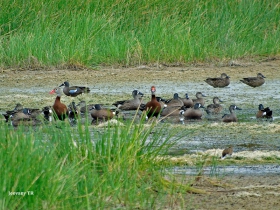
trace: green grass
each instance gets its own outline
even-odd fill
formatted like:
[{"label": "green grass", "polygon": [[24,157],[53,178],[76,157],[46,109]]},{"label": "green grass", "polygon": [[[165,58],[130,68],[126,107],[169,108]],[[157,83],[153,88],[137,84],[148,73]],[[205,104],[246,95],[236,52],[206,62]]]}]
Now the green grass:
[{"label": "green grass", "polygon": [[[137,124],[113,125],[103,128],[94,127],[78,123],[76,127],[71,127],[68,123],[58,122],[52,125],[45,125],[35,128],[19,127],[15,129],[1,122],[0,131],[0,166],[1,170],[0,209],[129,209],[133,208],[152,209],[165,206],[169,202],[168,198],[175,201],[179,191],[185,193],[189,191],[204,193],[203,191],[166,179],[164,169],[168,166],[164,159],[159,160],[157,155],[164,155],[177,140],[178,131],[153,124],[146,126],[142,123]],[[10,192],[26,192],[25,196],[19,195],[10,195]]]},{"label": "green grass", "polygon": [[70,65],[80,65],[90,67],[94,67],[98,65],[136,65],[148,63],[184,63],[196,61],[222,60],[250,56],[262,56],[279,54],[279,36],[280,6],[278,1],[274,0],[268,2],[256,0],[251,1],[243,0],[226,1],[194,0],[186,1],[182,0],[174,1],[165,0],[157,1],[132,1],[128,0],[110,1],[87,1],[83,0],[75,1],[57,0],[59,1],[48,0],[41,2],[33,0],[27,1],[16,1],[8,0],[2,2],[0,13],[0,58],[2,67],[20,66],[25,67],[32,67]]}]

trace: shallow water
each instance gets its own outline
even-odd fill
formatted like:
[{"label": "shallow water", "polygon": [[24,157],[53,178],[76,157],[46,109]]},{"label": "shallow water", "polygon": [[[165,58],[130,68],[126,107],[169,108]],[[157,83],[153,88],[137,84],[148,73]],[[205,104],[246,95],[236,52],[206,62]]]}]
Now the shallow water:
[{"label": "shallow water", "polygon": [[[208,175],[255,175],[255,176],[259,175],[272,174],[276,175],[279,174],[280,176],[280,165],[272,164],[270,165],[250,165],[240,166],[232,165],[226,166],[206,167],[203,170],[203,174]],[[171,172],[175,174],[188,175],[197,175],[199,170],[198,168],[194,167],[175,167],[167,171]]]}]

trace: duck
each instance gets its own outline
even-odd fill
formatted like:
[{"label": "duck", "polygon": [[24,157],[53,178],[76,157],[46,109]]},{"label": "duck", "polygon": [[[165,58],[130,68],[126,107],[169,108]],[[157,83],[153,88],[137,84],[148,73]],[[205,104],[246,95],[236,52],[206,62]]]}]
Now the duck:
[{"label": "duck", "polygon": [[233,147],[231,146],[227,148],[226,148],[222,151],[222,155],[221,158],[222,159],[226,158],[226,156],[231,156],[233,153]]},{"label": "duck", "polygon": [[161,109],[161,105],[157,100],[155,95],[156,89],[155,85],[154,87],[153,85],[151,88],[151,101],[147,102],[145,108],[147,117],[150,118],[154,116],[156,117],[160,116],[161,111],[162,107]]},{"label": "duck", "polygon": [[203,112],[198,108],[205,108],[199,103],[195,103],[194,107],[193,108],[189,108],[186,110],[184,112],[185,119],[202,119]]},{"label": "duck", "polygon": [[23,108],[23,105],[19,103],[17,103],[14,109],[9,111],[5,111],[7,112],[2,115],[6,118],[5,119],[7,123],[11,117],[12,118],[16,113],[20,113],[21,112],[26,115],[31,116],[29,117],[35,118],[39,115],[41,114],[41,110],[36,108]]},{"label": "duck", "polygon": [[[164,115],[166,116],[160,115],[163,116],[160,120],[164,122],[180,124],[184,124],[184,118],[185,120],[184,114],[184,110],[176,109],[173,106],[172,109],[174,109],[171,115]],[[167,109],[165,108],[161,111],[164,112],[164,109]]]},{"label": "duck", "polygon": [[188,93],[186,93],[185,96],[185,98],[181,99],[183,101],[185,109],[186,108],[194,107],[193,106],[193,100],[189,98]]},{"label": "duck", "polygon": [[196,95],[196,99],[192,99],[192,100],[194,104],[199,103],[203,106],[204,106],[205,102],[206,101],[202,98],[207,96],[205,95],[201,92],[197,92]]},{"label": "duck", "polygon": [[214,78],[208,78],[204,81],[215,88],[222,88],[228,86],[230,83],[230,78],[226,73],[222,73],[220,77]]},{"label": "duck", "polygon": [[81,94],[85,93],[89,93],[90,91],[91,90],[87,87],[81,86],[71,86],[70,88],[70,85],[68,81],[66,81],[59,86],[60,87],[64,86],[63,88],[63,92],[66,96],[75,97]]},{"label": "duck", "polygon": [[256,114],[256,118],[268,118],[266,119],[271,118],[273,118],[272,113],[272,109],[271,111],[269,107],[264,108],[263,104],[259,104],[258,112]]},{"label": "duck", "polygon": [[142,99],[144,95],[144,94],[137,90],[133,90],[132,93],[132,95],[133,99],[127,100],[117,101],[112,104],[121,110],[137,110],[142,103]]},{"label": "duck", "polygon": [[181,109],[180,108],[182,107],[171,106],[167,106],[163,108],[160,114],[160,116],[164,117],[165,116],[179,116],[180,114]]},{"label": "duck", "polygon": [[183,101],[180,99],[178,93],[174,93],[173,98],[166,101],[165,104],[169,107],[183,107],[184,105]]},{"label": "duck", "polygon": [[55,88],[51,91],[48,93],[53,94],[55,94],[56,92],[57,95],[54,103],[52,107],[53,110],[59,120],[64,120],[68,115],[68,110],[67,106],[63,103],[61,101],[62,91],[60,87],[57,87]]},{"label": "duck", "polygon": [[73,120],[77,118],[79,113],[78,109],[75,102],[73,100],[68,106],[68,116],[70,120]]},{"label": "duck", "polygon": [[22,112],[18,112],[16,113],[15,113],[11,119],[11,123],[13,127],[18,127],[19,125],[28,126],[34,126],[38,125],[42,123],[39,119],[36,118],[37,116],[38,115],[34,116],[35,115],[31,116],[30,114],[26,114]]},{"label": "duck", "polygon": [[102,108],[100,104],[95,104],[95,105],[91,107],[90,112],[92,119],[93,117],[92,124],[95,122],[102,121],[106,121],[112,119],[114,116],[116,114],[109,109]]},{"label": "duck", "polygon": [[49,121],[51,122],[52,120],[52,112],[53,114],[52,110],[52,106],[46,106],[42,108],[42,112],[43,114],[44,120]]},{"label": "duck", "polygon": [[167,107],[166,100],[161,97],[157,96],[156,95],[156,100],[160,103],[161,107],[162,110],[164,108]]},{"label": "duck", "polygon": [[258,77],[250,77],[244,78],[241,80],[240,81],[249,86],[254,87],[258,87],[264,84],[265,82],[264,78],[266,78],[262,73],[258,73],[257,76]]},{"label": "duck", "polygon": [[213,100],[213,104],[208,105],[205,109],[205,110],[207,113],[208,114],[219,114],[223,109],[223,107],[218,103],[223,102],[222,100],[217,97],[214,97]]},{"label": "duck", "polygon": [[234,110],[243,110],[235,105],[230,105],[229,108],[230,114],[226,114],[222,117],[222,121],[226,123],[233,122],[238,122],[238,120],[234,112]]},{"label": "duck", "polygon": [[4,116],[5,120],[5,122],[8,122],[9,120],[14,114],[23,110],[23,105],[19,103],[18,102],[13,110],[9,110],[2,114]]},{"label": "duck", "polygon": [[83,100],[81,101],[75,106],[78,107],[78,112],[83,115],[84,114],[85,114],[96,104],[87,104],[87,102]]}]

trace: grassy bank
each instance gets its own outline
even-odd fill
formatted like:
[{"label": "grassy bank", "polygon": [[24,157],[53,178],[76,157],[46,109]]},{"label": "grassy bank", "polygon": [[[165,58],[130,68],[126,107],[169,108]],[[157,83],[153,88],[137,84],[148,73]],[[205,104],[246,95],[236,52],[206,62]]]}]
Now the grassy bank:
[{"label": "grassy bank", "polygon": [[[125,126],[115,125],[100,129],[79,124],[75,128],[61,122],[54,125],[47,125],[35,128],[20,127],[15,130],[6,124],[1,123],[0,148],[1,185],[0,194],[0,209],[118,209],[122,208],[127,209],[135,208],[146,209],[169,205],[176,200],[177,193],[191,191],[204,192],[166,179],[163,170],[167,165],[162,161],[156,159],[157,155],[162,154],[175,143],[171,139],[173,132],[167,132],[165,128],[165,135],[160,127],[154,131],[154,126],[146,127],[141,123],[137,125],[129,124]],[[15,196],[15,192],[24,194]],[[170,200],[166,199],[166,194]]]},{"label": "grassy bank", "polygon": [[34,0],[26,1],[16,1],[8,0],[1,3],[0,18],[0,58],[2,67],[19,66],[70,65],[84,65],[91,67],[102,64],[111,65],[117,64],[126,65],[135,65],[147,63],[163,63],[190,62],[198,60],[203,61],[215,59],[224,59],[258,55],[271,55],[279,53],[279,42],[280,30],[279,26],[280,14],[279,2],[275,0],[267,2],[257,0],[249,1],[245,0],[237,1],[193,1],[171,1],[167,0],[159,1],[132,1],[128,0],[110,1],[71,1],[61,0],[57,1],[49,0],[39,2]]}]

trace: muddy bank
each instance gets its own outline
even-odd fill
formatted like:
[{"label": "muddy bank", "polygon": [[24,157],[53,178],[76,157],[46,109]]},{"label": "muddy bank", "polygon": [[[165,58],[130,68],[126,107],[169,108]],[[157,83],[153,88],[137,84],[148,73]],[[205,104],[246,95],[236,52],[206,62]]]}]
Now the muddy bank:
[{"label": "muddy bank", "polygon": [[[68,104],[72,101],[86,100],[91,103],[111,104],[115,101],[131,98],[132,89],[137,89],[145,94],[145,101],[149,101],[151,85],[155,85],[157,89],[157,95],[170,99],[176,91],[181,97],[187,92],[192,99],[196,92],[200,91],[207,95],[205,104],[211,104],[213,96],[218,96],[223,100],[224,112],[228,112],[227,107],[234,102],[243,109],[240,113],[242,122],[233,126],[216,123],[206,120],[193,124],[185,124],[183,129],[192,129],[196,132],[182,140],[178,147],[186,153],[202,152],[211,149],[221,148],[233,144],[237,152],[243,152],[247,150],[260,150],[279,151],[279,118],[271,125],[266,122],[260,123],[252,119],[259,103],[269,106],[274,111],[274,116],[280,116],[279,105],[280,94],[278,88],[280,81],[280,76],[279,72],[280,60],[276,58],[259,62],[237,61],[229,65],[207,64],[179,67],[149,66],[141,66],[133,68],[102,68],[94,70],[49,69],[36,71],[28,70],[7,69],[0,71],[0,112],[13,108],[16,103],[22,103],[25,107],[38,108],[53,104],[55,96],[49,94],[50,90],[67,80],[72,85],[84,85],[91,88],[91,92],[75,99],[64,96],[62,98],[63,103]],[[194,185],[210,191],[208,195],[188,195],[184,198],[179,199],[173,209],[180,209],[180,202],[188,203],[196,209],[279,209],[279,192],[278,175],[272,174],[259,175],[251,174],[234,175],[228,174],[219,181],[228,184],[224,187],[216,186],[210,183],[206,176]],[[216,89],[203,82],[208,77],[217,77],[225,71],[231,78],[231,83],[228,88]],[[266,76],[266,83],[258,88],[250,88],[239,81],[242,77],[254,76],[260,72]],[[184,176],[187,180],[190,177]]]},{"label": "muddy bank", "polygon": [[[97,103],[110,104],[116,100],[126,99],[131,97],[131,93],[133,89],[138,89],[145,94],[145,100],[149,100],[150,96],[150,86],[154,84],[157,88],[157,95],[168,98],[172,97],[176,91],[181,96],[187,92],[191,98],[198,91],[203,91],[207,96],[207,103],[212,103],[212,98],[216,95],[222,98],[225,102],[225,106],[231,103],[237,103],[244,104],[248,107],[255,107],[258,103],[271,104],[277,104],[280,98],[280,94],[276,87],[280,84],[280,75],[278,71],[280,64],[280,60],[276,59],[263,62],[257,62],[237,61],[231,66],[217,66],[210,64],[203,64],[195,66],[177,67],[171,67],[157,66],[153,67],[145,66],[141,66],[133,68],[108,68],[102,67],[96,70],[65,70],[61,69],[31,70],[25,70],[7,69],[0,71],[0,111],[13,107],[16,103],[20,102],[26,106],[37,108],[52,104],[54,100],[54,96],[50,95],[49,91],[56,86],[67,80],[72,85],[85,85],[91,88],[91,93],[74,100],[84,99],[91,102]],[[225,71],[231,78],[231,83],[228,88],[217,89],[210,86],[204,82],[205,78],[210,77],[216,77]],[[261,72],[267,77],[264,85],[258,88],[252,88],[243,84],[239,80],[244,77],[254,76],[259,72]],[[72,100],[68,96],[61,99],[67,104]]]}]

